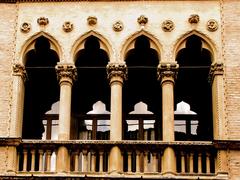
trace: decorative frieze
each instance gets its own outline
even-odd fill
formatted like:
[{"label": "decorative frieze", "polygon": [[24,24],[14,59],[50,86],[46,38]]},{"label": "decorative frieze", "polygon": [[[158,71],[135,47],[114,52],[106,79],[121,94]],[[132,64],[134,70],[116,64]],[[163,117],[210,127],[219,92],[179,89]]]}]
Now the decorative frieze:
[{"label": "decorative frieze", "polygon": [[117,32],[118,32],[122,31],[124,27],[122,22],[120,21],[118,21],[114,23],[113,26],[113,30]]},{"label": "decorative frieze", "polygon": [[22,24],[20,28],[20,30],[24,33],[28,33],[31,29],[31,24],[26,22],[22,23]]},{"label": "decorative frieze", "polygon": [[212,19],[210,19],[207,23],[207,30],[213,32],[217,30],[218,28],[218,24],[216,20]]},{"label": "decorative frieze", "polygon": [[142,15],[137,19],[137,21],[141,26],[145,26],[148,22],[148,18],[146,16]]},{"label": "decorative frieze", "polygon": [[25,66],[19,63],[14,63],[13,66],[13,76],[20,76],[23,80],[25,82],[27,78],[27,74],[26,71]]},{"label": "decorative frieze", "polygon": [[44,17],[41,17],[37,19],[37,23],[41,26],[45,26],[50,23],[49,22],[48,18]]},{"label": "decorative frieze", "polygon": [[77,71],[76,67],[72,64],[58,64],[55,69],[56,69],[57,77],[60,83],[60,84],[64,81],[71,83],[77,79]]},{"label": "decorative frieze", "polygon": [[199,15],[195,14],[194,14],[190,15],[190,16],[188,20],[189,23],[192,24],[197,24],[200,20],[200,19]]},{"label": "decorative frieze", "polygon": [[215,62],[217,63],[212,64],[209,72],[209,82],[213,82],[215,75],[223,75],[224,71],[224,67],[223,63],[219,62]]},{"label": "decorative frieze", "polygon": [[162,63],[158,65],[157,72],[157,79],[162,83],[167,80],[167,81],[171,81],[174,82],[174,81],[177,77],[179,65],[175,63]]},{"label": "decorative frieze", "polygon": [[63,26],[63,30],[66,32],[71,32],[73,29],[73,23],[69,22],[71,21],[68,21],[64,22]]},{"label": "decorative frieze", "polygon": [[162,30],[166,32],[170,32],[174,29],[174,25],[173,21],[169,20],[165,20],[162,24]]},{"label": "decorative frieze", "polygon": [[116,77],[116,76],[120,77],[124,80],[128,79],[127,78],[127,67],[125,63],[109,63],[106,68],[107,70],[108,79],[111,80],[112,77]]},{"label": "decorative frieze", "polygon": [[93,26],[97,24],[97,17],[93,16],[89,16],[87,19],[88,25]]}]

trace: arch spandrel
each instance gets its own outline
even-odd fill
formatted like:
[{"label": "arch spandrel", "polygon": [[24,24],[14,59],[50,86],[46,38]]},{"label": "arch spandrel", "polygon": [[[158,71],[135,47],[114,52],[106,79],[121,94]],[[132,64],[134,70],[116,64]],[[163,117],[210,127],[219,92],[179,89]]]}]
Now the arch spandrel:
[{"label": "arch spandrel", "polygon": [[25,65],[26,63],[26,61],[25,56],[27,52],[34,49],[34,44],[36,39],[42,36],[43,36],[49,40],[50,45],[50,49],[54,50],[58,55],[61,62],[62,60],[63,62],[63,52],[61,47],[57,40],[52,36],[49,34],[45,32],[38,32],[25,41],[25,42],[21,49],[20,54],[20,62]]},{"label": "arch spandrel", "polygon": [[88,32],[79,37],[74,43],[71,49],[71,51],[70,58],[73,63],[75,63],[75,57],[78,52],[83,49],[84,49],[84,45],[87,38],[91,36],[96,36],[94,37],[98,38],[100,45],[100,49],[101,49],[107,52],[108,56],[110,61],[114,61],[114,52],[112,48],[112,46],[109,42],[104,36],[99,33],[95,31],[92,30]]},{"label": "arch spandrel", "polygon": [[176,59],[178,52],[182,49],[184,49],[186,44],[187,38],[193,35],[195,35],[202,39],[202,48],[204,48],[208,50],[211,54],[212,55],[211,60],[212,58],[212,63],[217,60],[217,51],[216,46],[210,38],[206,35],[198,31],[194,30],[189,32],[188,32],[181,36],[176,42],[173,48],[173,51],[174,59]]},{"label": "arch spandrel", "polygon": [[144,30],[141,30],[131,35],[126,39],[121,47],[122,47],[120,53],[120,61],[122,61],[122,63],[125,59],[128,51],[132,49],[134,49],[134,45],[137,38],[138,37],[143,35],[149,38],[150,44],[150,48],[151,48],[157,51],[158,55],[158,59],[160,60],[162,59],[161,56],[163,51],[162,46],[158,39],[155,36]]}]

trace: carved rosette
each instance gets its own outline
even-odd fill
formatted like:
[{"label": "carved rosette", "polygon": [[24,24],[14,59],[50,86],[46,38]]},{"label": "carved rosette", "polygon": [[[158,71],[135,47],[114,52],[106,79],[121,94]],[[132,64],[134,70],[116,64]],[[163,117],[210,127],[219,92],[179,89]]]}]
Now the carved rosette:
[{"label": "carved rosette", "polygon": [[23,80],[25,82],[27,78],[27,74],[26,71],[25,66],[19,63],[14,63],[13,66],[13,76],[20,76]]},{"label": "carved rosette", "polygon": [[162,83],[166,81],[170,81],[174,83],[174,81],[177,77],[179,66],[178,64],[174,63],[162,63],[158,65],[157,72],[157,79]]},{"label": "carved rosette", "polygon": [[124,80],[128,79],[127,78],[127,67],[125,63],[109,63],[106,68],[107,70],[108,79],[110,80],[114,77],[120,77]]},{"label": "carved rosette", "polygon": [[137,19],[137,21],[141,26],[145,26],[148,22],[148,18],[146,16],[142,15]]},{"label": "carved rosette", "polygon": [[73,23],[69,22],[71,21],[68,21],[64,22],[63,26],[63,30],[66,32],[71,32],[73,29]]},{"label": "carved rosette", "polygon": [[224,67],[223,63],[217,62],[213,64],[212,64],[210,68],[209,75],[209,82],[213,82],[215,76],[218,75],[223,75],[224,71]]},{"label": "carved rosette", "polygon": [[77,79],[77,71],[76,67],[72,64],[59,64],[54,68],[56,69],[57,77],[59,81],[60,85],[63,82],[67,82],[73,84],[71,83]]},{"label": "carved rosette", "polygon": [[213,32],[217,30],[218,28],[218,24],[216,20],[212,19],[210,19],[207,23],[207,30]]},{"label": "carved rosette", "polygon": [[97,24],[97,17],[93,16],[89,16],[87,19],[88,25],[93,26]]},{"label": "carved rosette", "polygon": [[200,20],[200,19],[199,15],[195,14],[194,14],[190,15],[190,16],[188,20],[189,23],[192,24],[197,24]]},{"label": "carved rosette", "polygon": [[114,23],[113,26],[113,30],[117,32],[118,32],[122,31],[124,27],[122,22],[120,21],[118,21]]},{"label": "carved rosette", "polygon": [[23,33],[28,33],[31,29],[31,24],[30,23],[24,22],[21,26],[21,28],[20,28]]},{"label": "carved rosette", "polygon": [[174,28],[174,24],[173,21],[169,20],[165,20],[162,24],[162,27],[163,31],[167,32],[171,32]]},{"label": "carved rosette", "polygon": [[48,18],[44,17],[41,17],[37,19],[37,23],[41,26],[45,26],[50,23],[49,22]]}]

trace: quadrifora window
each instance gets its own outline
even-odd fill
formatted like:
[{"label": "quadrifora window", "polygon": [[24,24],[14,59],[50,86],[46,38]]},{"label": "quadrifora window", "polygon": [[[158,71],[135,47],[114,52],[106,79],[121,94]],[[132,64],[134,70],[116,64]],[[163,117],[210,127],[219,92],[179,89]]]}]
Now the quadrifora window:
[{"label": "quadrifora window", "polygon": [[[213,124],[212,117],[212,100],[211,85],[209,82],[209,72],[211,64],[211,53],[207,49],[203,48],[203,41],[199,36],[193,35],[187,38],[185,48],[179,51],[177,55],[176,60],[179,65],[179,70],[177,79],[175,85],[175,107],[182,105],[182,112],[178,112],[175,116],[175,122],[178,126],[182,125],[185,130],[181,132],[177,131],[175,134],[175,140],[211,140],[213,136],[213,132],[212,128]],[[182,129],[179,126],[178,129]],[[182,114],[182,116],[178,115]]]}]

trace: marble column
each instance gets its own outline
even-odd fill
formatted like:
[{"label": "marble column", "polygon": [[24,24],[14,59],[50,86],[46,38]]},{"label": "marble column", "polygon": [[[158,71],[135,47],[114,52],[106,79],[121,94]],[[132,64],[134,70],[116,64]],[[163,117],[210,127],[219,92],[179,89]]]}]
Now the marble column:
[{"label": "marble column", "polygon": [[[76,80],[77,75],[77,71],[74,65],[72,64],[63,64],[59,63],[56,67],[56,71],[60,86],[60,93],[59,114],[59,123],[58,136],[58,140],[62,140],[62,141],[71,139],[70,138],[70,134],[71,116],[71,97],[73,81]],[[58,150],[57,157],[57,171],[60,172],[65,172],[69,171],[70,163],[70,159],[68,150],[65,146],[61,146]]]},{"label": "marble column", "polygon": [[[108,78],[110,82],[111,92],[111,106],[110,127],[110,140],[114,141],[118,141],[122,140],[122,90],[123,82],[127,77],[127,69],[126,64],[122,63],[109,63],[107,66],[107,70]],[[114,146],[110,151],[109,168],[109,172],[112,173],[116,172],[117,173],[122,172],[123,160],[121,152],[118,146]]]},{"label": "marble column", "polygon": [[[163,141],[168,142],[172,142],[175,140],[174,135],[174,81],[177,75],[178,68],[178,64],[174,63],[160,63],[158,67],[158,79],[161,83],[162,89],[162,125]],[[172,147],[166,147],[163,153],[162,162],[163,167],[162,168],[163,173],[167,173],[174,174],[176,171],[176,160],[175,153]]]}]

